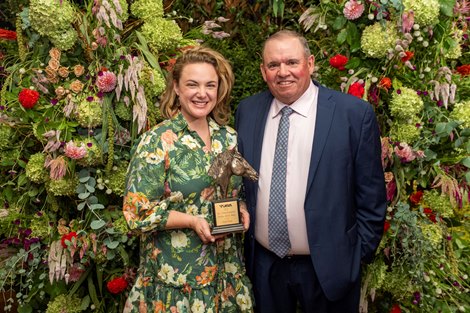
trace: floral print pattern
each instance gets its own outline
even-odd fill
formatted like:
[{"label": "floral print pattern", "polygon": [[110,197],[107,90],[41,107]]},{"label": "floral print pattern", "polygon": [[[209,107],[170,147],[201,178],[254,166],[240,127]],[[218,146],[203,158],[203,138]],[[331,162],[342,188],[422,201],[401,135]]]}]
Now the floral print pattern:
[{"label": "floral print pattern", "polygon": [[[204,143],[197,133],[189,129],[184,118],[180,112],[173,118],[163,122],[144,134],[133,152],[133,157],[129,166],[123,208],[123,213],[130,228],[140,233],[141,237],[139,275],[128,297],[124,312],[174,312],[182,313],[253,312],[253,302],[250,282],[245,274],[242,253],[242,234],[232,234],[212,244],[204,244],[191,228],[165,230],[169,212],[173,210],[205,218],[209,224],[213,223],[211,206],[214,184],[207,172],[215,156],[225,150],[236,147],[237,138],[234,130],[226,126],[219,126],[214,120],[208,119],[211,138],[211,152],[203,149]],[[241,184],[241,178],[233,176],[229,192],[237,191]]]}]

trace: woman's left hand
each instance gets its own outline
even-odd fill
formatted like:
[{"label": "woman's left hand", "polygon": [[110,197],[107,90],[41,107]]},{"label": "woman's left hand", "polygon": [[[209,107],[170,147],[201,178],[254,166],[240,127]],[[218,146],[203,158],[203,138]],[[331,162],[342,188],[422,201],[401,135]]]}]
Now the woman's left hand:
[{"label": "woman's left hand", "polygon": [[250,221],[250,217],[249,213],[247,209],[246,203],[243,201],[241,201],[239,202],[240,206],[241,220],[243,224],[244,228],[244,231],[246,231],[249,229]]}]

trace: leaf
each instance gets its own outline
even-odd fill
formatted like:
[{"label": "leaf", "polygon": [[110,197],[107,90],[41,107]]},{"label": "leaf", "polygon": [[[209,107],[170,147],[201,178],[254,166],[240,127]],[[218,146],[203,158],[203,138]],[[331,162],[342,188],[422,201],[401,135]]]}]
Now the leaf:
[{"label": "leaf", "polygon": [[339,33],[336,40],[339,45],[341,45],[346,41],[347,37],[347,33],[346,29],[342,29]]},{"label": "leaf", "polygon": [[343,15],[339,15],[335,20],[332,26],[332,27],[334,30],[338,30],[343,28],[347,21],[347,20]]},{"label": "leaf", "polygon": [[81,194],[79,193],[84,193],[86,192],[86,188],[84,184],[79,184],[76,189],[76,193]]},{"label": "leaf", "polygon": [[461,163],[468,168],[470,168],[470,157],[467,157],[463,159],[460,163]]},{"label": "leaf", "polygon": [[77,205],[77,210],[82,211],[86,204],[86,201],[82,202]]},{"label": "leaf", "polygon": [[349,69],[353,69],[357,68],[361,65],[361,61],[360,58],[354,57],[349,60],[345,66],[345,68]]},{"label": "leaf", "polygon": [[113,239],[109,237],[104,240],[104,244],[110,249],[114,249],[118,247],[120,242],[119,241],[111,240]]},{"label": "leaf", "polygon": [[96,293],[96,289],[95,287],[91,276],[88,276],[88,291],[91,298],[96,308],[98,308],[100,305],[97,294]]},{"label": "leaf", "polygon": [[89,307],[90,303],[91,299],[90,301],[90,297],[91,296],[87,295],[82,299],[80,306],[80,308],[83,312],[84,311]]},{"label": "leaf", "polygon": [[104,207],[104,205],[97,203],[95,204],[91,204],[90,207],[91,210],[96,210],[103,209]]},{"label": "leaf", "polygon": [[455,14],[453,14],[453,9],[455,5],[456,0],[440,0],[439,2],[440,6],[440,10],[442,14],[446,16],[451,17]]},{"label": "leaf", "polygon": [[90,194],[89,192],[84,192],[86,193],[82,193],[78,194],[78,198],[82,200],[87,198]]},{"label": "leaf", "polygon": [[103,227],[103,225],[104,227],[106,223],[105,221],[100,219],[101,220],[95,220],[91,222],[90,226],[93,230],[97,230]]},{"label": "leaf", "polygon": [[92,193],[96,190],[95,189],[94,187],[87,184],[85,186],[88,191],[88,192]]}]

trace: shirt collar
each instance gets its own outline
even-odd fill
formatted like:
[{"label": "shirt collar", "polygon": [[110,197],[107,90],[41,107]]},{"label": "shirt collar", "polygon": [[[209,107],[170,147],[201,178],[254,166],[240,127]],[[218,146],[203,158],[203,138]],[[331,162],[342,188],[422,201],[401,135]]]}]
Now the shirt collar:
[{"label": "shirt collar", "polygon": [[[289,106],[297,113],[302,116],[306,117],[312,105],[315,103],[314,100],[318,93],[318,87],[314,85],[311,80],[308,88],[300,98]],[[273,118],[277,116],[286,104],[283,103],[274,98],[273,102],[274,104],[274,110],[272,110],[272,116]]]}]

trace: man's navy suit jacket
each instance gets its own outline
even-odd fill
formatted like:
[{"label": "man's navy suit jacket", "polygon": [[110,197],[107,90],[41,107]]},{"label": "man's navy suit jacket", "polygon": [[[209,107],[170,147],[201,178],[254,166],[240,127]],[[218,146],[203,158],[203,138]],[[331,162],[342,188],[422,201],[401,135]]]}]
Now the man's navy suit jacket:
[{"label": "man's navy suit jacket", "polygon": [[[379,131],[374,111],[370,104],[356,97],[326,88],[314,82],[319,89],[316,122],[304,205],[310,253],[312,261],[320,283],[326,296],[332,301],[341,299],[360,277],[361,262],[370,262],[381,239],[386,208],[385,186],[381,158],[381,145]],[[238,135],[238,149],[255,170],[259,171],[261,160],[262,144],[265,126],[273,96],[268,90],[245,99],[241,101],[237,109],[235,122]],[[258,187],[257,183],[244,179],[246,201],[252,222],[245,238],[245,249],[247,273],[251,277],[255,274],[253,266],[255,244],[254,231],[256,216],[255,212]]]}]

